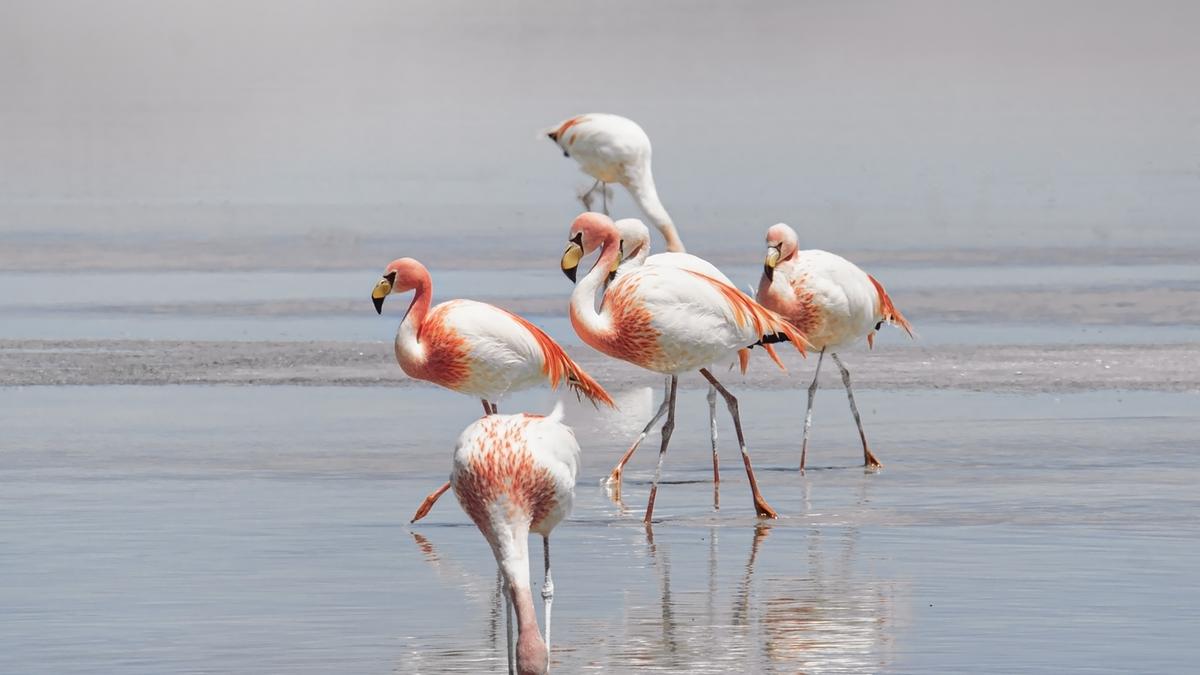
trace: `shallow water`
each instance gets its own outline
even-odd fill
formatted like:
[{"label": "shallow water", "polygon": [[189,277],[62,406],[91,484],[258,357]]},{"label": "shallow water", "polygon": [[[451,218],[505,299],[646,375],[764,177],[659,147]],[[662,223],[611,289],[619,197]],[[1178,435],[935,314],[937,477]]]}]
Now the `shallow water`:
[{"label": "shallow water", "polygon": [[[723,410],[721,511],[714,513],[703,390],[684,390],[651,538],[639,523],[657,440],[652,436],[627,473],[623,508],[598,483],[652,405],[651,389],[620,391],[623,418],[568,407],[585,452],[575,514],[554,533],[554,662],[557,672],[655,670],[663,672],[941,672],[1186,671],[1194,662],[1200,596],[1191,571],[1200,547],[1197,395],[1117,392],[1028,396],[929,392],[858,393],[874,448],[887,468],[875,475],[861,471],[854,427],[836,389],[819,395],[808,475],[797,474],[796,419],[802,392],[738,391],[761,487],[782,519],[756,523]],[[262,387],[63,387],[0,390],[0,579],[0,672],[503,672],[503,628],[492,560],[482,538],[448,496],[422,524],[406,525],[411,509],[447,475],[451,440],[476,414],[474,402],[440,390]],[[548,396],[533,392],[505,402],[507,409],[544,409]]]}]

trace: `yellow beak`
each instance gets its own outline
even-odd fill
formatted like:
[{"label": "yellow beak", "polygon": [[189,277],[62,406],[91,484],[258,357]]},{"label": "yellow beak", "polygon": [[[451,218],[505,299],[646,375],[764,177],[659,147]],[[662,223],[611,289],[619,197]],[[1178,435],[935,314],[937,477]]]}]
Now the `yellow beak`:
[{"label": "yellow beak", "polygon": [[574,283],[576,279],[578,265],[583,256],[583,250],[581,246],[575,242],[571,242],[567,246],[563,254],[561,261],[561,268],[564,274]]},{"label": "yellow beak", "polygon": [[392,288],[392,282],[386,277],[379,280],[375,285],[371,294],[377,313],[381,314],[383,305],[386,298],[391,292]]},{"label": "yellow beak", "polygon": [[765,262],[765,266],[772,269],[776,266],[780,258],[780,251],[778,247],[773,246],[768,248]]}]

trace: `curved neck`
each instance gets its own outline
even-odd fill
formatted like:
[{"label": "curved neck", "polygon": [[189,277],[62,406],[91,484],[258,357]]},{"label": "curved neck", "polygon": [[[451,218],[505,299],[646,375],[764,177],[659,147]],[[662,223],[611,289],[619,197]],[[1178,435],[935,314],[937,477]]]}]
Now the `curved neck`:
[{"label": "curved neck", "polygon": [[548,655],[546,646],[541,636],[531,593],[528,548],[529,529],[527,524],[507,522],[494,525],[489,538],[517,618],[518,639],[517,644],[517,669],[519,673],[545,673]]},{"label": "curved neck", "polygon": [[604,283],[613,264],[619,256],[618,238],[615,232],[606,235],[602,245],[601,255],[589,272],[576,286],[571,296],[569,313],[573,326],[580,337],[590,345],[595,346],[594,341],[612,331],[611,315],[606,307],[599,312],[595,309],[596,293]]},{"label": "curved neck", "polygon": [[636,203],[653,225],[659,229],[666,241],[666,250],[674,252],[684,252],[685,250],[671,219],[659,198],[655,186],[649,164],[630,174],[625,185]]},{"label": "curved neck", "polygon": [[426,275],[418,281],[412,301],[398,329],[395,342],[395,348],[399,357],[402,353],[407,360],[414,361],[424,360],[423,348],[420,344],[421,330],[431,305],[432,295],[430,278]]}]

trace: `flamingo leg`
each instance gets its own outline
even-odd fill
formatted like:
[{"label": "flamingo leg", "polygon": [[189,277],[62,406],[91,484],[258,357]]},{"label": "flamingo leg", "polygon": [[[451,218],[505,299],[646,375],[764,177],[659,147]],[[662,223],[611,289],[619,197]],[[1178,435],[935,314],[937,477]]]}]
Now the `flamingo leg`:
[{"label": "flamingo leg", "polygon": [[586,211],[591,211],[591,206],[593,199],[593,194],[601,185],[601,181],[597,179],[591,187],[586,191],[579,195],[580,200],[584,206]]},{"label": "flamingo leg", "polygon": [[861,418],[852,392],[850,376],[849,372],[836,353],[832,353],[831,355],[840,370],[848,398],[850,407],[858,429],[863,448],[864,456],[864,466],[873,469],[877,469],[883,466],[870,451],[861,422]]},{"label": "flamingo leg", "polygon": [[604,215],[609,215],[608,194],[608,188],[607,183],[601,183],[601,191],[603,211]]},{"label": "flamingo leg", "polygon": [[621,483],[623,469],[626,464],[657,422],[667,412],[670,389],[671,379],[667,378],[663,401],[658,410],[623,456],[608,478],[608,484],[613,486],[613,496],[615,500],[620,500]]},{"label": "flamingo leg", "polygon": [[419,521],[427,515],[434,505],[451,486],[451,483],[448,481],[426,497],[414,514],[409,524]]},{"label": "flamingo leg", "polygon": [[480,399],[484,410],[484,417],[493,413],[490,403],[485,399]]},{"label": "flamingo leg", "polygon": [[744,464],[752,492],[755,509],[758,516],[769,518],[777,518],[778,514],[769,506],[761,494],[752,468],[751,459],[747,449],[741,424],[737,399],[706,369],[700,369],[700,373],[719,391],[725,400],[728,409],[732,417]]},{"label": "flamingo leg", "polygon": [[546,535],[543,539],[544,549],[544,561],[545,565],[544,582],[541,592],[542,597],[544,601],[544,618],[545,624],[544,637],[547,653],[547,660],[549,660],[551,627],[551,610],[554,593],[554,587],[551,575],[549,538]]},{"label": "flamingo leg", "polygon": [[808,396],[805,420],[803,431],[802,452],[800,463],[800,470],[802,474],[804,473],[809,435],[812,423],[813,408],[816,392],[818,388],[818,378],[825,351],[824,347],[819,355],[813,380],[808,390]]},{"label": "flamingo leg", "polygon": [[656,471],[643,521],[648,527],[651,522],[656,495],[661,477],[661,472],[664,458],[674,426],[676,393],[677,393],[677,375],[672,375],[670,379],[667,414],[667,418],[661,430],[662,440]]},{"label": "flamingo leg", "polygon": [[707,396],[707,401],[709,409],[710,425],[710,433],[712,453],[713,469],[713,506],[714,510],[719,510],[719,481],[718,434],[716,414],[716,397],[717,393],[715,388],[710,384]]}]

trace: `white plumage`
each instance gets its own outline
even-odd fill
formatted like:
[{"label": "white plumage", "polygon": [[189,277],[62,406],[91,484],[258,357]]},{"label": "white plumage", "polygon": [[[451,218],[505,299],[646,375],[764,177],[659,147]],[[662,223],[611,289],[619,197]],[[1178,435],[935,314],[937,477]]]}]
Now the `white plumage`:
[{"label": "white plumage", "polygon": [[597,184],[582,197],[585,207],[590,210],[591,193],[597,188],[601,189],[605,211],[607,215],[607,183],[618,183],[624,186],[646,216],[664,236],[668,251],[685,251],[671,218],[658,196],[651,169],[651,143],[644,130],[635,122],[622,116],[605,113],[589,113],[572,117],[547,130],[546,135],[555,142],[565,155],[577,161],[584,172],[596,179]]}]

